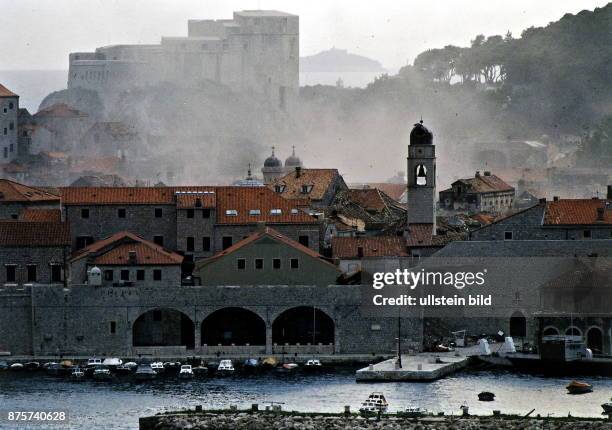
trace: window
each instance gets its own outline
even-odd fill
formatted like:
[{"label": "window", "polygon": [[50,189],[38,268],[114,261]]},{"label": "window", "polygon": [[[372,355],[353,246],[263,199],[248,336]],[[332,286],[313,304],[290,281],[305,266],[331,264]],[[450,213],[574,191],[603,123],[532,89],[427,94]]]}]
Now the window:
[{"label": "window", "polygon": [[145,279],[145,270],[141,269],[138,269],[136,273],[136,279],[139,281],[144,281]]},{"label": "window", "polygon": [[264,267],[264,260],[261,258],[256,258],[255,261],[255,269],[260,270],[262,270]]},{"label": "window", "polygon": [[118,218],[125,218],[126,216],[126,209],[124,208],[119,208],[118,211]]},{"label": "window", "polygon": [[161,246],[165,245],[164,244],[164,239],[162,235],[155,235],[153,238],[153,242],[158,245]]},{"label": "window", "polygon": [[425,166],[423,165],[417,165],[415,169],[415,181],[416,185],[420,186],[424,186],[427,185],[427,170]]},{"label": "window", "polygon": [[27,282],[37,282],[37,266],[35,265],[27,265]]},{"label": "window", "polygon": [[162,208],[155,208],[154,212],[155,218],[162,218],[163,214],[163,212]]},{"label": "window", "polygon": [[18,214],[11,214],[11,219],[17,220],[18,218]]},{"label": "window", "polygon": [[187,218],[194,218],[194,209],[187,209],[186,214]]},{"label": "window", "polygon": [[210,209],[206,208],[205,207],[202,211],[202,218],[203,218],[207,219],[210,218],[211,213]]},{"label": "window", "polygon": [[274,258],[273,261],[273,269],[280,269],[281,267],[281,259],[279,258]]},{"label": "window", "polygon": [[591,238],[591,231],[589,230],[584,230],[583,232],[583,236],[585,239],[590,238]]},{"label": "window", "polygon": [[11,283],[16,281],[16,265],[6,265],[6,282],[11,282]]},{"label": "window", "polygon": [[123,281],[129,281],[129,270],[125,269],[120,271],[120,279]]},{"label": "window", "polygon": [[210,237],[203,237],[202,240],[202,250],[205,252],[209,252],[211,249],[211,241]]},{"label": "window", "polygon": [[257,215],[261,215],[261,210],[259,209],[253,209],[249,210],[249,215],[255,216]]},{"label": "window", "polygon": [[8,129],[5,127],[3,130],[3,134],[6,135],[8,134]]},{"label": "window", "polygon": [[307,247],[309,246],[309,236],[305,235],[300,235],[298,239],[299,243],[304,246]]},{"label": "window", "polygon": [[513,232],[511,231],[505,231],[504,234],[504,239],[507,240],[513,240]]},{"label": "window", "polygon": [[104,280],[107,281],[113,281],[113,270],[105,270],[104,273]]},{"label": "window", "polygon": [[290,259],[290,265],[291,269],[298,269],[299,267],[299,260],[297,258],[294,258]]},{"label": "window", "polygon": [[162,279],[162,270],[160,269],[154,269],[153,272],[153,280],[156,281],[161,281]]},{"label": "window", "polygon": [[13,102],[9,102],[9,109],[11,109],[11,111],[14,107],[14,106]]},{"label": "window", "polygon": [[195,238],[193,237],[187,237],[186,240],[186,250],[189,252],[193,252],[195,247]]},{"label": "window", "polygon": [[237,269],[240,270],[245,270],[246,268],[246,260],[242,258],[241,259],[237,259]]},{"label": "window", "polygon": [[14,130],[14,122],[11,121],[9,124],[9,130]]},{"label": "window", "polygon": [[154,310],[153,313],[153,321],[160,322],[162,319],[162,314],[161,310]]},{"label": "window", "polygon": [[90,215],[89,209],[85,208],[83,209],[81,209],[81,218],[86,219],[88,219]]},{"label": "window", "polygon": [[14,152],[14,145],[12,144],[9,145],[9,150],[10,152]]},{"label": "window", "polygon": [[62,281],[62,266],[59,264],[52,264],[51,267],[51,282],[57,283]]},{"label": "window", "polygon": [[234,209],[229,209],[225,211],[226,216],[236,216],[238,215],[238,211]]},{"label": "window", "polygon": [[89,236],[78,236],[76,239],[76,246],[77,250],[85,247],[93,243],[94,241],[93,237]]},{"label": "window", "polygon": [[116,323],[115,321],[111,321],[110,324],[110,334],[116,334]]},{"label": "window", "polygon": [[232,244],[233,240],[231,236],[224,236],[222,239],[222,249],[224,250],[232,246]]},{"label": "window", "polygon": [[271,215],[280,215],[282,214],[282,210],[280,209],[271,209],[270,212]]}]

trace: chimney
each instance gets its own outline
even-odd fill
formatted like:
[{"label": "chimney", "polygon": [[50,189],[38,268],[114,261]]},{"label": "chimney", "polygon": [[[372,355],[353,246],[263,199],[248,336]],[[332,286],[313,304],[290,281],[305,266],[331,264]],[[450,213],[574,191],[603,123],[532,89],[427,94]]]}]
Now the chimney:
[{"label": "chimney", "polygon": [[476,178],[480,177],[480,171],[476,171],[475,176]]},{"label": "chimney", "polygon": [[605,208],[604,207],[600,207],[598,208],[597,209],[597,221],[603,221],[605,220],[604,216],[605,212]]},{"label": "chimney", "polygon": [[134,265],[137,263],[137,258],[136,251],[132,250],[131,249],[128,253],[128,258],[129,264]]},{"label": "chimney", "polygon": [[612,200],[612,185],[608,185],[607,188],[607,199],[608,199]]},{"label": "chimney", "polygon": [[484,171],[484,176],[491,176],[491,172],[489,171]]},{"label": "chimney", "polygon": [[540,204],[545,204],[546,202],[546,198],[540,198],[539,201]]},{"label": "chimney", "polygon": [[554,196],[553,199],[554,202],[558,202],[559,200],[559,196]]},{"label": "chimney", "polygon": [[357,257],[359,258],[363,258],[364,256],[364,252],[363,247],[359,246],[357,249]]},{"label": "chimney", "polygon": [[301,175],[301,168],[302,170],[301,166],[296,166],[295,170],[296,176],[296,178],[299,178]]}]

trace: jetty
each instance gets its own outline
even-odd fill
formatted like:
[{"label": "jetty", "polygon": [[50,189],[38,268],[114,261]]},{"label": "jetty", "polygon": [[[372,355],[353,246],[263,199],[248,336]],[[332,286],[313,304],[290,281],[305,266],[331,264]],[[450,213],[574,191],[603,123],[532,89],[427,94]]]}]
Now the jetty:
[{"label": "jetty", "polygon": [[414,355],[401,355],[401,368],[400,366],[397,357],[380,362],[375,364],[371,364],[366,367],[356,371],[356,382],[397,382],[404,381],[411,382],[420,381],[425,382],[437,380],[455,372],[467,366],[470,359],[468,356],[445,353],[421,353]]}]

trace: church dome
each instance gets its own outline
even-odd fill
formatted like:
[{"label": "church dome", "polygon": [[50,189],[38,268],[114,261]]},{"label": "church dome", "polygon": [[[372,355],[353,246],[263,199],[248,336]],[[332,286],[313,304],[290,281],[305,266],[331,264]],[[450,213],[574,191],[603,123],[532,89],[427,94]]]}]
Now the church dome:
[{"label": "church dome", "polygon": [[289,168],[293,170],[296,167],[302,167],[302,163],[300,159],[300,158],[295,155],[295,147],[294,145],[292,155],[288,157],[285,161],[285,165],[284,163],[285,168]]},{"label": "church dome", "polygon": [[422,119],[420,122],[415,124],[410,134],[410,145],[417,144],[433,144],[433,133],[426,128],[423,124]]},{"label": "church dome", "polygon": [[274,152],[274,148],[273,147],[271,156],[265,159],[264,163],[264,167],[282,167],[282,162],[277,158],[276,157]]}]

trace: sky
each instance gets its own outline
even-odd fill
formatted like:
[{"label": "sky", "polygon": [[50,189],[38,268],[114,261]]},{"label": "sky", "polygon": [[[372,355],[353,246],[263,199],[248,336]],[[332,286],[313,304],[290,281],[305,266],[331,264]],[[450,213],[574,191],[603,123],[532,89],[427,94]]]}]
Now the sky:
[{"label": "sky", "polygon": [[452,44],[466,46],[476,34],[504,34],[509,30],[516,36],[529,26],[543,26],[562,17],[566,13],[576,13],[581,10],[604,6],[608,0],[432,0],[426,1],[404,0],[144,0],[0,0],[0,70],[34,70],[67,69],[68,53],[75,51],[91,51],[100,46],[125,43],[158,43],[161,36],[186,36],[188,19],[209,19],[230,18],[233,10],[254,9],[275,9],[300,15],[300,55],[309,55],[332,47],[341,48],[375,59],[391,70],[412,62],[417,54],[427,49]]}]

